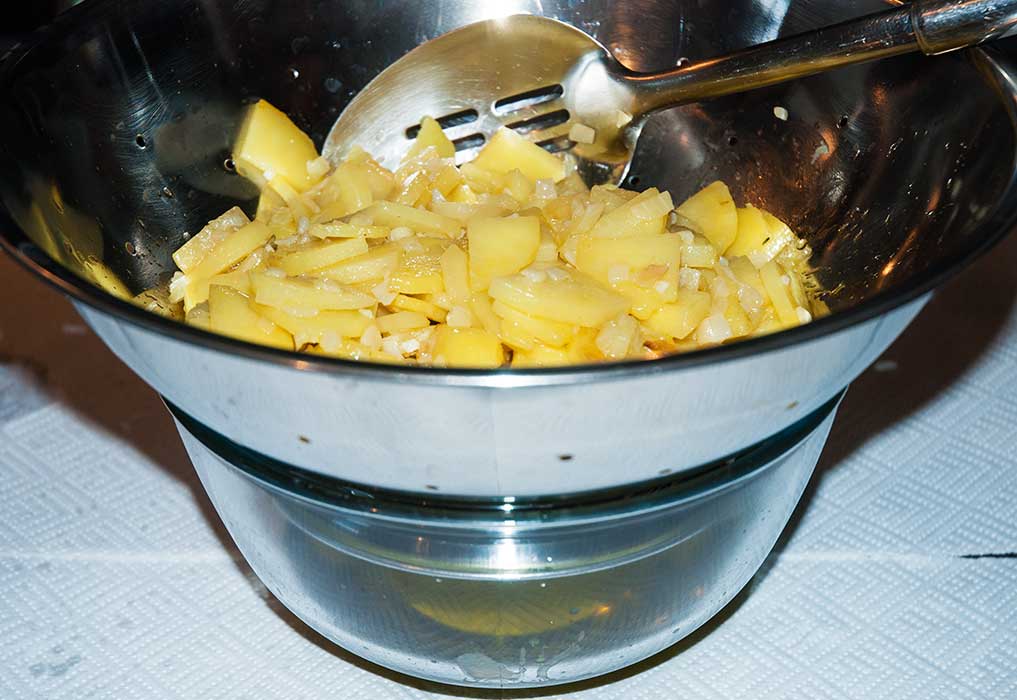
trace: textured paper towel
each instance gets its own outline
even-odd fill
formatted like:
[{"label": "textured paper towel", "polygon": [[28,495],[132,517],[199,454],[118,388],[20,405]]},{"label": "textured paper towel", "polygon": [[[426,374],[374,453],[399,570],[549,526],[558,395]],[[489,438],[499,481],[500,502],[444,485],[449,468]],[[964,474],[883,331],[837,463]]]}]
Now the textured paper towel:
[{"label": "textured paper towel", "polygon": [[[885,358],[858,382],[845,403],[822,463],[790,527],[758,576],[716,619],[690,639],[638,667],[597,681],[543,693],[554,698],[652,700],[679,698],[1017,698],[1017,477],[1017,239],[950,286]],[[370,666],[326,642],[287,612],[266,592],[231,545],[194,476],[167,416],[155,396],[115,360],[58,298],[0,259],[0,281],[6,297],[29,301],[0,311],[0,698],[270,698],[415,699],[456,697],[456,691],[417,683]],[[497,693],[461,693],[465,697],[498,697]]]}]

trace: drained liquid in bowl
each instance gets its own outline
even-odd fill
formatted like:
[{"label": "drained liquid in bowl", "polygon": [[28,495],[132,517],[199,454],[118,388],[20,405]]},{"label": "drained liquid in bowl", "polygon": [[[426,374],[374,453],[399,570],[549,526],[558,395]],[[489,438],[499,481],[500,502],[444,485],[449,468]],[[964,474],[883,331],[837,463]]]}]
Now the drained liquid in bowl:
[{"label": "drained liquid in bowl", "polygon": [[[276,347],[351,359],[454,367],[549,366],[627,359],[648,359],[767,333],[808,322],[826,307],[809,292],[808,246],[775,216],[751,206],[738,207],[723,182],[714,182],[676,207],[669,194],[652,188],[639,192],[608,186],[587,187],[563,156],[549,153],[507,128],[496,133],[472,162],[456,166],[455,148],[434,119],[423,118],[416,138],[397,170],[388,170],[357,148],[335,167],[317,154],[312,142],[283,114],[263,100],[251,108],[233,153],[238,172],[261,186],[261,199],[253,222],[237,207],[214,220],[173,254],[178,269],[167,290],[151,290],[135,299],[145,307],[225,335]],[[574,128],[575,141],[590,137]]]}]

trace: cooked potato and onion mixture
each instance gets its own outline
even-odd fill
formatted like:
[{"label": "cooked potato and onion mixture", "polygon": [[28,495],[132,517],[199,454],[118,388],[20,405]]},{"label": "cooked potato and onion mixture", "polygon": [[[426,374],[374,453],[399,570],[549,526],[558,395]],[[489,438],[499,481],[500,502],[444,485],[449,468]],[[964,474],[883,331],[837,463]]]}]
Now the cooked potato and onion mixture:
[{"label": "cooked potato and onion mixture", "polygon": [[807,246],[783,222],[759,208],[737,207],[723,182],[712,183],[676,207],[668,193],[652,188],[640,193],[611,186],[586,187],[561,156],[551,154],[508,129],[499,130],[473,161],[456,167],[454,147],[435,120],[426,118],[401,165],[392,172],[356,148],[336,167],[318,155],[310,139],[277,109],[262,100],[251,108],[234,151],[237,172],[261,186],[261,198],[253,222],[237,207],[212,221],[173,254],[178,270],[166,292],[139,295],[138,303],[211,331],[273,347],[357,360],[478,368],[552,366],[622,359],[648,359],[780,330],[810,321],[822,305],[806,293]]}]

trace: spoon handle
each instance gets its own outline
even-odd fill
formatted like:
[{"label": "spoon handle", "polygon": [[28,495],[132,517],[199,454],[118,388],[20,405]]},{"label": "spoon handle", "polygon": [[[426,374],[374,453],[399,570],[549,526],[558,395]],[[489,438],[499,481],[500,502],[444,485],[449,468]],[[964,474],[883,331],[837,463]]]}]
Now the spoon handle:
[{"label": "spoon handle", "polygon": [[721,57],[699,61],[668,72],[651,74],[627,73],[619,77],[630,88],[636,114],[644,114],[658,109],[780,83],[835,68],[920,50],[930,56],[1017,34],[1017,0],[916,0],[909,4],[813,31],[765,43]]}]

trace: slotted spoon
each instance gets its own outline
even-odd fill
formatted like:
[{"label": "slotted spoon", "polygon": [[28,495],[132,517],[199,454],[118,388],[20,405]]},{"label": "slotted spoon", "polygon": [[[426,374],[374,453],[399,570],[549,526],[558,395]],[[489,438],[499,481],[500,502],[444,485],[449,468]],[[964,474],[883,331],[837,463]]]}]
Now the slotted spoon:
[{"label": "slotted spoon", "polygon": [[334,162],[355,144],[361,146],[389,165],[399,162],[423,115],[436,117],[456,146],[462,163],[500,127],[513,129],[552,151],[568,150],[577,158],[578,171],[589,185],[623,181],[646,116],[657,110],[770,85],[856,63],[917,51],[938,54],[1012,34],[1017,22],[1017,0],[924,0],[825,28],[751,47],[725,56],[690,63],[662,73],[642,74],[628,70],[592,37],[567,24],[540,16],[518,15],[475,23],[434,38],[406,54],[377,76],[350,102],[329,132],[323,151]]}]

